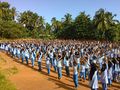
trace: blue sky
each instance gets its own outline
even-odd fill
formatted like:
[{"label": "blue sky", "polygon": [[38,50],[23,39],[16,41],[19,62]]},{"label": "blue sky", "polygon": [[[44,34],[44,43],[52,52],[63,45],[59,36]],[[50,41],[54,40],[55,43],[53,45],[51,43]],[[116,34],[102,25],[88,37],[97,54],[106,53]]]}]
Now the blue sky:
[{"label": "blue sky", "polygon": [[59,21],[62,17],[64,17],[65,14],[68,13],[72,14],[73,19],[74,18],[82,11],[84,11],[92,17],[94,16],[95,12],[96,11],[100,8],[103,8],[107,10],[108,11],[113,12],[113,14],[117,14],[117,19],[120,20],[120,0],[0,0],[1,1],[6,1],[10,3],[12,7],[13,6],[16,7],[17,11],[22,12],[28,10],[30,10],[39,14],[39,15],[44,17],[46,22],[50,22],[50,21],[52,17],[56,17]]}]

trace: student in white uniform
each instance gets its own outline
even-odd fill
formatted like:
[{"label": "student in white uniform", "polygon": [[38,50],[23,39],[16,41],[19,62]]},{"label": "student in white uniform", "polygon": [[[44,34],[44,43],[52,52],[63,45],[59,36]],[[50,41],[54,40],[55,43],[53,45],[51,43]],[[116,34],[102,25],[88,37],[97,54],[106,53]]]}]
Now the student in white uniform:
[{"label": "student in white uniform", "polygon": [[26,64],[28,64],[29,54],[28,47],[25,51],[25,56]]},{"label": "student in white uniform", "polygon": [[58,55],[57,65],[58,77],[59,81],[62,77],[62,59],[61,55]]},{"label": "student in white uniform", "polygon": [[41,65],[42,61],[43,53],[42,51],[43,50],[39,51],[38,56],[38,70],[41,71],[42,69]]},{"label": "student in white uniform", "polygon": [[21,52],[22,64],[24,62],[25,56],[25,52],[24,48],[22,48]]},{"label": "student in white uniform", "polygon": [[48,75],[50,74],[50,58],[48,54],[46,56],[46,64]]},{"label": "student in white uniform", "polygon": [[57,72],[57,55],[55,53],[53,59],[53,64],[55,72]]},{"label": "student in white uniform", "polygon": [[108,63],[108,85],[111,86],[113,77],[112,73],[113,65],[113,64],[111,60],[109,60]]},{"label": "student in white uniform", "polygon": [[17,49],[16,47],[16,51],[18,60],[20,60],[20,50],[21,50],[19,45]]},{"label": "student in white uniform", "polygon": [[120,69],[119,62],[118,60],[115,60],[115,70],[114,75],[115,73],[114,78],[114,79],[117,83],[118,82],[119,72]]},{"label": "student in white uniform", "polygon": [[78,73],[80,70],[80,56],[79,52],[75,52],[75,56],[78,67]]},{"label": "student in white uniform", "polygon": [[98,88],[98,79],[97,74],[98,72],[96,62],[93,61],[91,64],[90,75],[90,84],[91,90],[97,90]]},{"label": "student in white uniform", "polygon": [[88,57],[85,57],[86,61],[85,59],[85,77],[88,77],[89,80],[90,67],[89,57],[88,59]]},{"label": "student in white uniform", "polygon": [[74,60],[73,63],[73,79],[76,90],[78,87],[78,74],[77,65],[78,67],[76,60]]},{"label": "student in white uniform", "polygon": [[85,62],[83,61],[81,61],[81,66],[80,75],[81,81],[83,76],[84,81],[83,79],[84,83],[86,79],[85,74]]},{"label": "student in white uniform", "polygon": [[101,74],[101,78],[102,88],[103,90],[107,90],[108,78],[108,74],[107,76],[108,72],[107,74],[108,69],[107,60],[105,58],[103,65],[102,64]]},{"label": "student in white uniform", "polygon": [[70,60],[68,56],[66,56],[66,60],[65,65],[66,75],[69,76],[70,76],[69,65],[70,61],[69,63]]},{"label": "student in white uniform", "polygon": [[35,49],[33,49],[31,53],[31,59],[32,67],[34,67],[35,58],[36,56]]},{"label": "student in white uniform", "polygon": [[13,47],[13,58],[17,57],[16,56],[16,47],[17,46]]},{"label": "student in white uniform", "polygon": [[54,57],[53,52],[51,49],[49,54],[51,66],[52,69],[53,63],[53,55]]}]

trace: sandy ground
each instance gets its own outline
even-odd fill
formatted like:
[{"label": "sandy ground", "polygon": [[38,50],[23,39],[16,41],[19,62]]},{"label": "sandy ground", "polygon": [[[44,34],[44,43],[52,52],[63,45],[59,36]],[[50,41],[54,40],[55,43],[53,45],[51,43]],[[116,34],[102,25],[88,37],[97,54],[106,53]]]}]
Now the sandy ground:
[{"label": "sandy ground", "polygon": [[[42,66],[43,64],[42,71],[43,72],[40,72],[38,71],[37,62],[35,62],[35,66],[33,69],[31,66],[31,62],[29,62],[29,65],[26,65],[24,61],[24,64],[21,63],[21,60],[19,61],[15,59],[12,58],[5,53],[4,52],[0,52],[0,56],[6,61],[6,64],[1,66],[3,68],[9,68],[14,66],[17,67],[18,71],[18,73],[10,76],[9,79],[17,88],[17,90],[75,90],[74,87],[74,85],[72,77],[72,73],[71,72],[71,77],[66,77],[64,69],[62,72],[63,76],[61,80],[58,80],[57,78],[57,74],[58,73],[54,72],[53,67],[51,70],[50,75],[47,75],[47,71],[45,65],[45,61],[43,60]],[[90,90],[89,86],[89,82],[87,81],[84,82],[79,80],[79,85],[78,90]],[[113,83],[112,87],[109,88],[109,90],[120,90],[120,83]],[[101,83],[98,90],[102,90],[101,87]]]}]

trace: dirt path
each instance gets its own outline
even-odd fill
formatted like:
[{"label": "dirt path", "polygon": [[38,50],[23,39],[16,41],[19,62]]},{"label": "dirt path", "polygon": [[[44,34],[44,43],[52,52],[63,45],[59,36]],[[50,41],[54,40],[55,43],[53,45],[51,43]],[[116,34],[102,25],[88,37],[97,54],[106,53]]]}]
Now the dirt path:
[{"label": "dirt path", "polygon": [[[50,75],[48,77],[47,72],[47,71],[45,67],[45,63],[43,62],[42,72],[38,72],[37,63],[36,61],[35,66],[34,68],[31,68],[31,65],[29,61],[29,65],[23,64],[22,65],[21,61],[16,60],[10,57],[4,53],[2,52],[0,52],[0,56],[6,61],[6,65],[1,66],[2,68],[6,68],[13,67],[13,66],[17,67],[18,71],[18,73],[11,76],[8,78],[12,81],[11,82],[15,84],[18,90],[74,90],[74,84],[72,78],[72,76],[68,78],[69,77],[66,77],[64,70],[63,72],[63,76],[61,80],[58,80],[57,77],[57,72],[56,74],[52,68]],[[79,81],[79,86],[78,90],[90,90],[89,86],[88,85],[88,81],[85,82]],[[120,90],[120,84],[118,84],[114,83],[112,87],[108,90]],[[98,89],[101,90],[101,88]]]}]

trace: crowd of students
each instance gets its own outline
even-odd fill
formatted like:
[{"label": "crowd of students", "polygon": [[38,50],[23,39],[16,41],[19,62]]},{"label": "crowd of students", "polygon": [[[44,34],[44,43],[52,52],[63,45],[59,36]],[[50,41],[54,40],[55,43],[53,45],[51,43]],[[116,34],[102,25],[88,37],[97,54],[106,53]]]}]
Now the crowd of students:
[{"label": "crowd of students", "polygon": [[48,74],[50,74],[51,68],[54,68],[54,70],[57,74],[58,72],[58,79],[61,79],[62,77],[62,69],[65,68],[66,74],[69,78],[71,74],[71,68],[73,68],[72,72],[73,76],[73,81],[76,89],[77,87],[78,89],[78,79],[83,80],[83,83],[87,77],[90,82],[89,84],[91,89],[92,90],[97,90],[98,88],[98,82],[101,81],[103,90],[107,90],[107,86],[111,86],[112,85],[112,81],[119,82],[120,78],[120,47],[119,43],[104,42],[94,41],[82,41],[68,40],[44,41],[37,41],[33,40],[29,41],[26,41],[22,40],[24,41],[20,41],[2,42],[0,44],[0,49],[5,51],[11,56],[14,58],[18,57],[18,60],[22,60],[22,62],[26,62],[27,65],[30,59],[31,61],[32,66],[34,69],[34,62],[37,61],[38,63],[38,70],[41,71],[42,69],[42,61],[45,60]]}]

